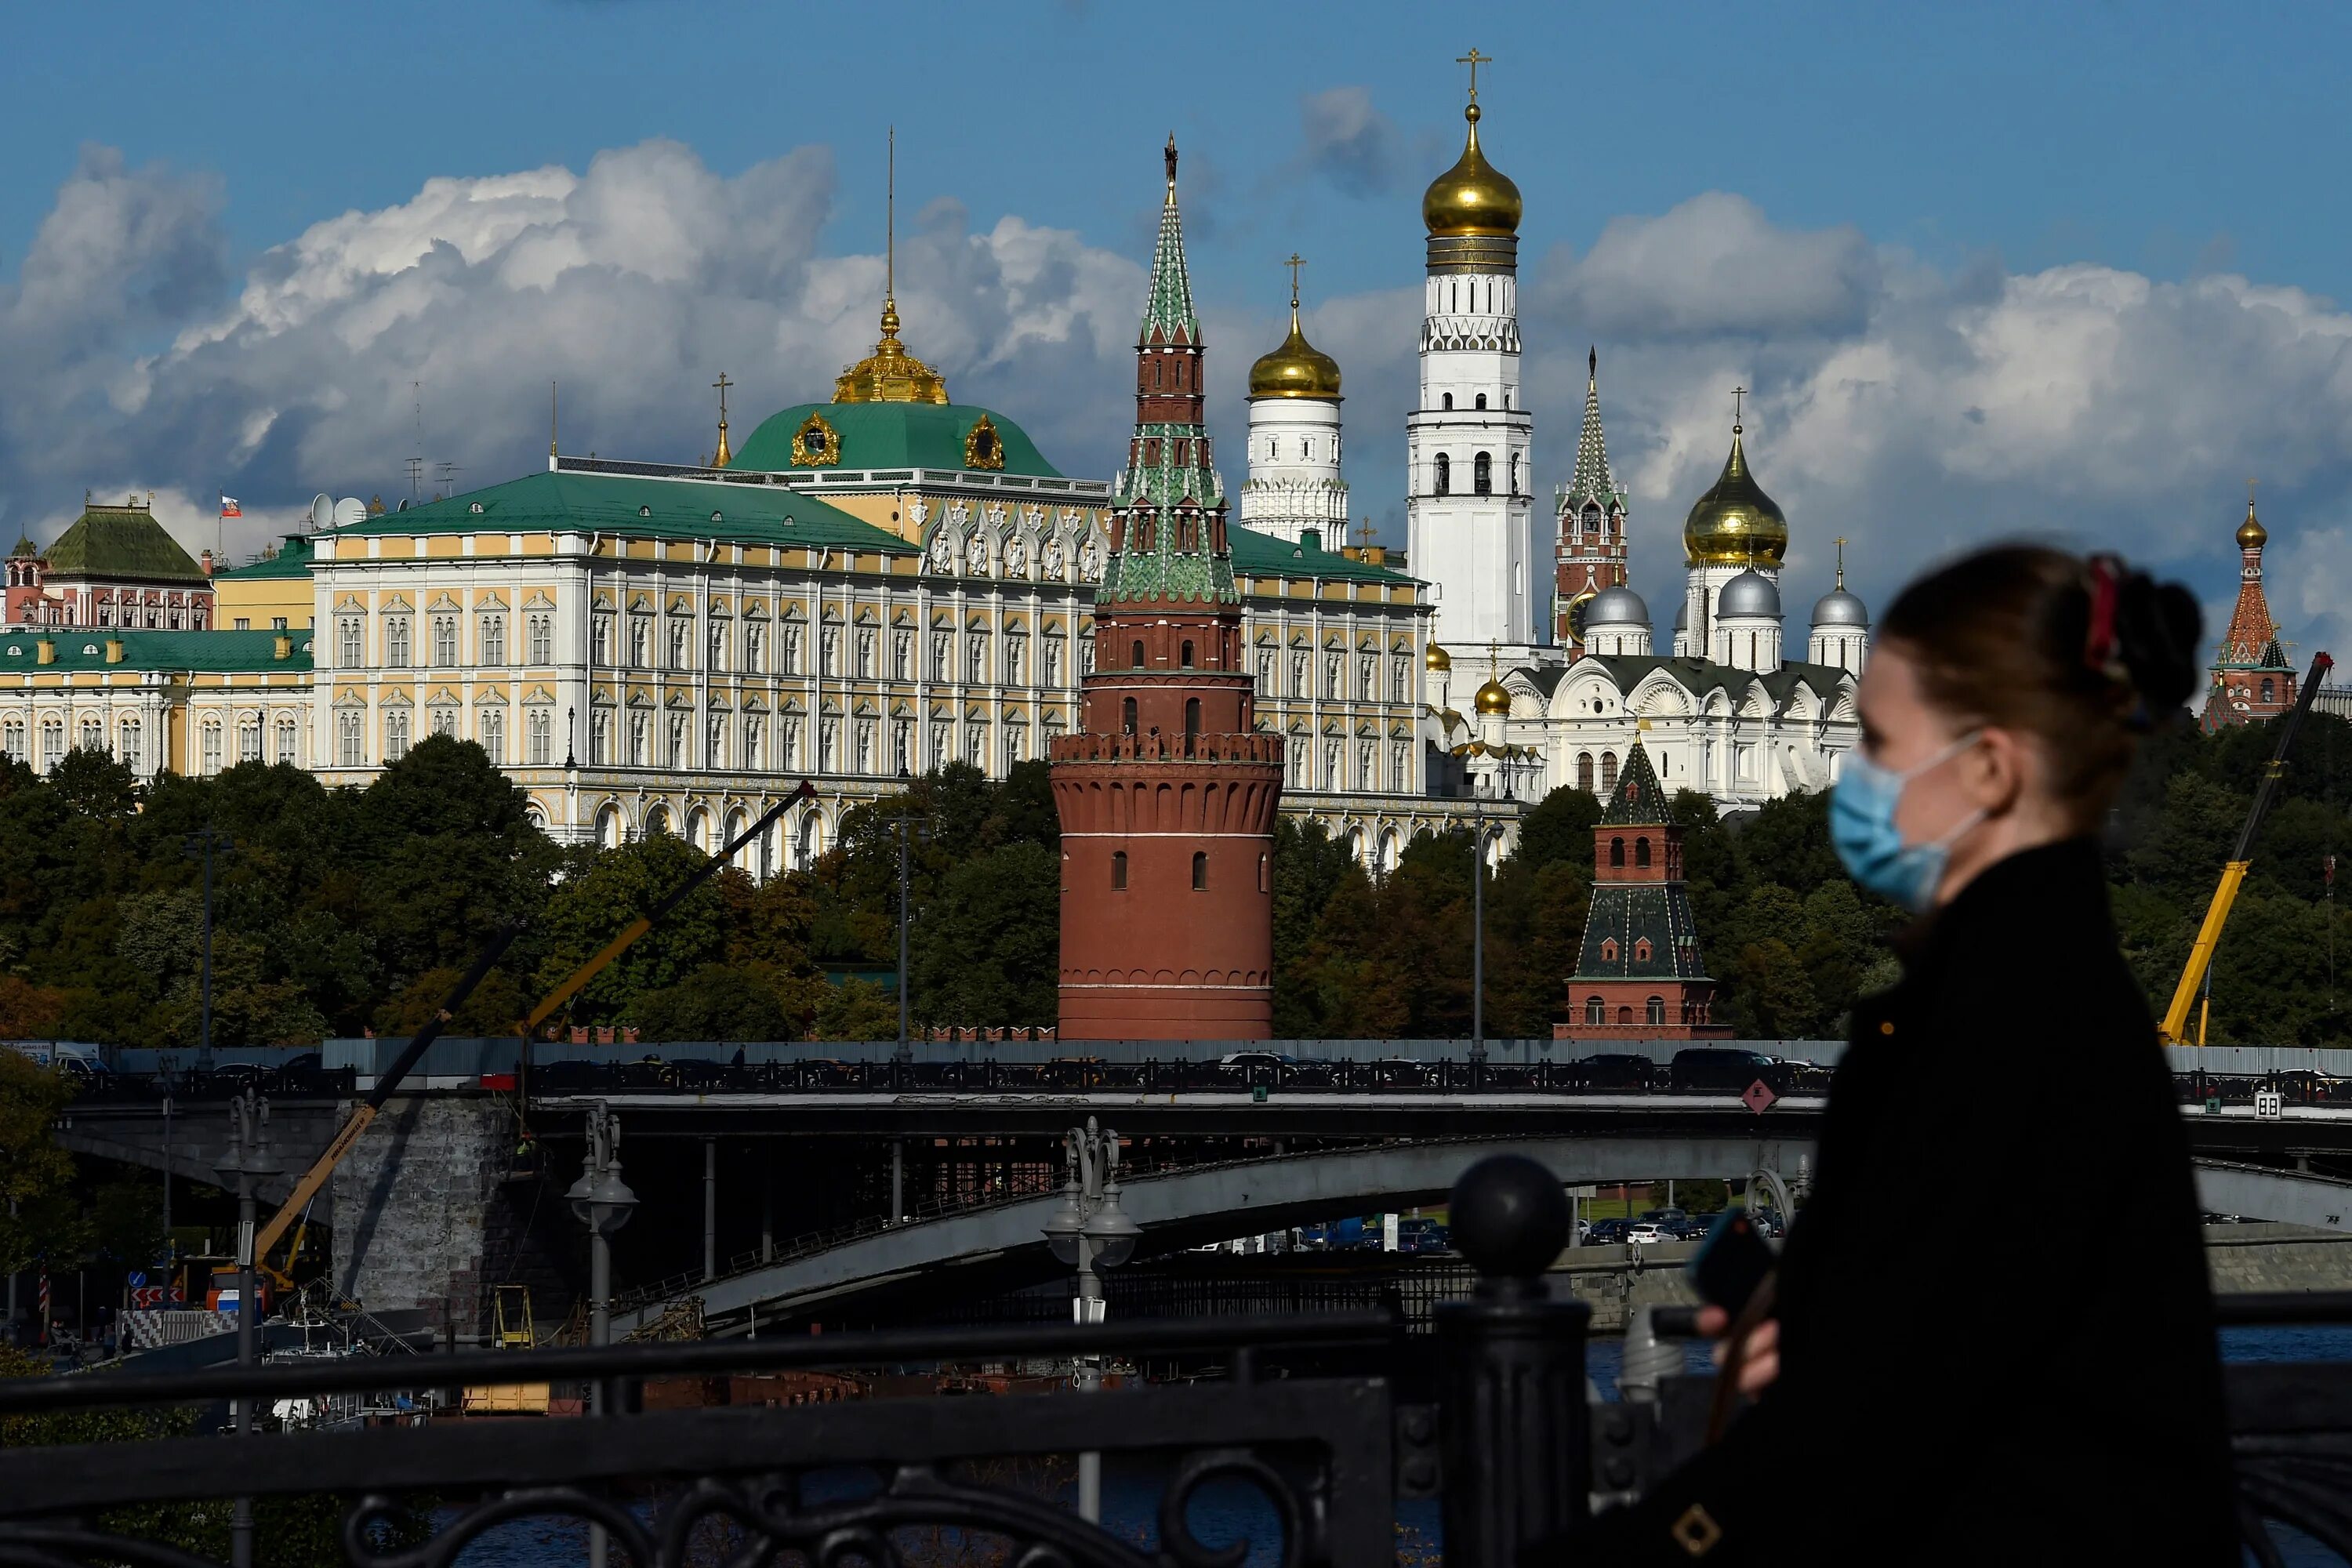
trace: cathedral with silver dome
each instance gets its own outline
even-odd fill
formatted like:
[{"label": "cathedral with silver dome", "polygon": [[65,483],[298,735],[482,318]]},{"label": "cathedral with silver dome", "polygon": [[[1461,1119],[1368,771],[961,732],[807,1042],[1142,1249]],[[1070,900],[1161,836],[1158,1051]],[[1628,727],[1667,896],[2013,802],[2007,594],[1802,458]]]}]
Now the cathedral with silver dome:
[{"label": "cathedral with silver dome", "polygon": [[[1801,658],[1792,658],[1782,579],[1791,525],[1752,470],[1737,404],[1721,474],[1689,506],[1681,530],[1685,572],[1678,592],[1643,592],[1628,574],[1636,505],[1609,464],[1594,350],[1572,469],[1544,521],[1534,503],[1538,433],[1522,395],[1516,287],[1521,194],[1486,155],[1474,74],[1462,156],[1430,185],[1422,205],[1427,250],[1418,398],[1406,421],[1406,548],[1402,554],[1345,540],[1349,504],[1340,468],[1339,367],[1301,331],[1295,255],[1289,334],[1250,374],[1249,477],[1241,495],[1244,527],[1377,559],[1424,583],[1431,619],[1418,729],[1429,794],[1528,803],[1563,784],[1608,793],[1637,737],[1665,788],[1704,792],[1727,811],[1829,785],[1859,735],[1853,692],[1868,650],[1868,610],[1844,585],[1842,539],[1833,586],[1812,604]],[[1672,601],[1672,633],[1658,638],[1652,605]],[[1549,605],[1541,605],[1539,563],[1549,557]]]}]

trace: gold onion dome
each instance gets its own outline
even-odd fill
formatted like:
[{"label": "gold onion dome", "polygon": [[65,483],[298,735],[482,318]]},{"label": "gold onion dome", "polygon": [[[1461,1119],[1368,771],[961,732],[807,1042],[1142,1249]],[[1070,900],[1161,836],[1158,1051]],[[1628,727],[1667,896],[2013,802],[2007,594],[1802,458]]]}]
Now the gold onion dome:
[{"label": "gold onion dome", "polygon": [[1507,715],[1510,704],[1509,694],[1497,679],[1490,677],[1489,680],[1482,685],[1475,694],[1475,708],[1480,715]]},{"label": "gold onion dome", "polygon": [[1335,360],[1308,343],[1302,333],[1297,297],[1293,296],[1289,333],[1279,346],[1255,361],[1248,376],[1248,397],[1287,397],[1339,400],[1342,373]]},{"label": "gold onion dome", "polygon": [[833,402],[844,404],[865,403],[925,403],[944,405],[950,401],[943,379],[937,371],[908,353],[897,335],[900,323],[893,298],[887,294],[881,322],[881,336],[872,353],[838,376]]},{"label": "gold onion dome", "polygon": [[1732,447],[1719,479],[1690,509],[1684,530],[1687,565],[1743,565],[1778,568],[1782,563],[1789,539],[1785,514],[1759,486],[1745,458],[1740,425],[1734,425]]},{"label": "gold onion dome", "polygon": [[1424,668],[1431,671],[1450,671],[1452,663],[1450,655],[1441,645],[1432,642],[1427,647],[1424,656]]},{"label": "gold onion dome", "polygon": [[2255,549],[2263,546],[2267,540],[2267,530],[2258,521],[2252,503],[2250,500],[2245,521],[2235,531],[2236,543],[2242,549]]},{"label": "gold onion dome", "polygon": [[1432,236],[1481,235],[1515,236],[1522,216],[1523,202],[1517,185],[1486,160],[1478,142],[1477,125],[1482,114],[1475,100],[1465,107],[1465,117],[1469,125],[1465,150],[1456,163],[1430,184],[1423,197],[1423,213],[1425,227]]}]

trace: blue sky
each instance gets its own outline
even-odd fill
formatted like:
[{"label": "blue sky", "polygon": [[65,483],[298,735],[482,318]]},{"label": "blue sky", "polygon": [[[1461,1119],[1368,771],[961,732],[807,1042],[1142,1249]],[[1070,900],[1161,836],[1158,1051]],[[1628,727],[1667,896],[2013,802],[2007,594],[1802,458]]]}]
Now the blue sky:
[{"label": "blue sky", "polygon": [[1479,46],[1488,151],[1527,195],[1522,270],[1539,475],[1566,477],[1586,342],[1601,343],[1613,453],[1636,494],[1636,577],[1656,605],[1672,595],[1674,523],[1720,460],[1722,393],[1737,379],[1759,387],[1751,449],[1798,531],[1792,573],[1822,574],[1832,533],[1856,538],[1856,577],[1878,594],[1937,550],[2019,528],[2131,549],[2185,574],[2217,605],[2234,574],[2224,542],[2250,472],[2299,587],[2286,617],[2326,630],[2352,571],[2352,381],[2336,346],[2351,334],[2339,74],[2352,18],[2345,7],[1652,5],[1357,6],[1031,5],[794,7],[572,4],[22,7],[0,67],[0,527],[47,523],[89,487],[242,491],[262,522],[320,490],[390,489],[414,438],[408,383],[426,381],[425,447],[486,481],[530,465],[548,377],[564,380],[587,440],[644,455],[688,457],[707,421],[699,389],[725,367],[753,410],[814,395],[870,333],[884,127],[898,124],[908,342],[941,363],[958,397],[1012,412],[1066,468],[1100,473],[1118,450],[1126,265],[1147,256],[1160,138],[1178,133],[1195,286],[1210,321],[1220,431],[1238,454],[1240,374],[1273,338],[1289,250],[1308,256],[1309,331],[1349,371],[1351,478],[1361,509],[1396,532],[1420,248],[1418,192],[1458,146],[1463,50]]}]

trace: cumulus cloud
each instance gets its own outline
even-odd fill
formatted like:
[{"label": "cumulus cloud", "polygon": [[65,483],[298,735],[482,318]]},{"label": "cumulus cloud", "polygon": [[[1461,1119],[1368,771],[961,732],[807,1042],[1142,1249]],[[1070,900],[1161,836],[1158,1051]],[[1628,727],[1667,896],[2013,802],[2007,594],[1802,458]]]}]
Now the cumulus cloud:
[{"label": "cumulus cloud", "polygon": [[[254,503],[233,551],[250,551],[267,535],[273,497],[293,507],[315,490],[399,493],[406,458],[421,446],[428,479],[446,461],[470,485],[525,472],[543,447],[549,383],[561,384],[566,448],[693,461],[712,445],[717,373],[732,376],[735,440],[768,410],[829,392],[832,377],[874,342],[884,279],[880,255],[817,256],[835,191],[830,153],[804,148],[726,178],[681,144],[658,141],[599,154],[583,173],[554,167],[468,179],[434,178],[405,203],[329,218],[257,258],[229,295],[213,183],[154,169],[128,174],[111,153],[87,154],[0,307],[0,457],[16,522],[55,520],[83,487],[222,488]],[[908,345],[943,369],[954,396],[1014,409],[1048,451],[1111,451],[1088,395],[1131,339],[1143,282],[1138,262],[1012,216],[977,233],[951,200],[928,206],[898,244],[898,294]]]},{"label": "cumulus cloud", "polygon": [[[835,195],[831,154],[808,147],[724,177],[681,144],[658,141],[602,153],[587,165],[428,181],[405,202],[325,219],[230,275],[214,180],[88,151],[0,300],[0,525],[53,534],[83,492],[155,489],[167,522],[195,548],[209,541],[215,488],[247,501],[242,553],[292,520],[314,491],[400,494],[423,401],[423,457],[485,484],[530,469],[543,450],[548,382],[562,384],[565,449],[691,461],[710,447],[717,373],[731,375],[738,445],[761,413],[815,396],[874,341],[883,263],[872,240],[822,249]],[[1845,228],[1789,228],[1735,194],[1706,193],[1658,215],[1615,219],[1581,256],[1563,247],[1523,258],[1524,401],[1535,413],[1539,496],[1571,467],[1589,342],[1597,342],[1611,450],[1633,495],[1633,580],[1657,609],[1680,584],[1679,520],[1723,462],[1733,385],[1747,385],[1749,458],[1793,523],[1788,602],[1797,616],[1829,580],[1832,539],[1848,537],[1851,579],[1875,603],[1932,556],[2019,532],[2119,548],[2189,577],[2209,605],[2228,605],[2241,480],[2260,473],[2273,540],[2273,604],[2305,647],[2344,637],[2352,560],[2352,314],[2304,290],[2220,273],[2171,281],[2087,263],[2014,274],[1991,258],[1944,270]],[[955,199],[925,205],[899,235],[898,291],[908,344],[944,371],[954,396],[1011,413],[1067,471],[1100,477],[1114,468],[1129,416],[1128,357],[1141,302],[1148,233],[1103,246],[1010,215],[979,229]],[[1419,279],[1312,303],[1307,333],[1343,364],[1355,506],[1401,542],[1403,416],[1415,401]],[[1253,279],[1219,279],[1195,258],[1195,284],[1210,332],[1213,422],[1238,487],[1246,365],[1282,334]],[[1396,133],[1357,89],[1307,100],[1308,146],[1331,179],[1377,182]]]}]

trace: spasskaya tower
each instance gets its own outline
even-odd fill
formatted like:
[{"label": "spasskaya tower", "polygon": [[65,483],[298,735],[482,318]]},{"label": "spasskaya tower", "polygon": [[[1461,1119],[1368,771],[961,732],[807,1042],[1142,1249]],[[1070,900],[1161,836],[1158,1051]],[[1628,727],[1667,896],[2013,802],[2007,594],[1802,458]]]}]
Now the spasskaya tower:
[{"label": "spasskaya tower", "polygon": [[1203,418],[1203,352],[1184,261],[1172,135],[1166,150],[1166,190],[1137,358],[1137,420],[1128,459],[1112,498],[1111,548],[1094,611],[1095,669],[1085,680],[1080,731],[1054,742],[1052,779],[1062,834],[1060,1038],[1267,1038],[1271,1026],[1271,854],[1282,771],[1281,737],[1257,732],[1227,534],[1227,505]]}]

